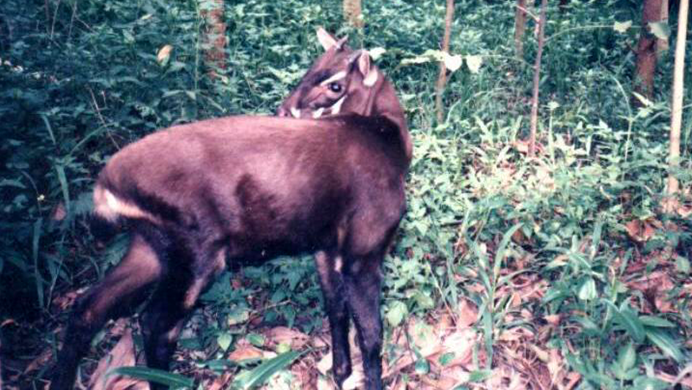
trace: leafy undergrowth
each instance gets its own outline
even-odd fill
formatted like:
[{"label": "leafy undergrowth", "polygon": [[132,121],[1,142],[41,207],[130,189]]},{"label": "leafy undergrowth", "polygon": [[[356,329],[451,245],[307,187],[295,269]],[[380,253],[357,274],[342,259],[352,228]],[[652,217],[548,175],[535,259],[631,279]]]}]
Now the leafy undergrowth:
[{"label": "leafy undergrowth", "polygon": [[[632,47],[636,45],[636,31],[619,32],[611,28],[616,21],[639,20],[639,6],[620,2],[598,3],[572,1],[564,13],[550,8],[543,74],[539,154],[528,159],[526,139],[534,39],[527,37],[525,62],[514,57],[512,37],[513,7],[505,2],[458,2],[451,48],[467,64],[450,75],[445,98],[446,121],[436,123],[433,102],[437,65],[432,60],[442,29],[444,10],[440,2],[366,1],[363,32],[341,26],[341,2],[263,1],[227,2],[229,70],[218,80],[209,80],[200,60],[198,2],[124,1],[67,1],[46,13],[43,1],[6,0],[0,8],[0,26],[13,32],[0,38],[0,99],[2,230],[0,237],[0,333],[3,388],[41,388],[48,380],[59,335],[74,299],[118,262],[128,244],[124,235],[102,248],[89,233],[83,218],[90,209],[90,186],[107,157],[130,141],[170,124],[223,115],[272,112],[319,52],[313,34],[317,25],[350,36],[352,46],[386,49],[377,62],[393,82],[405,107],[416,146],[408,182],[408,212],[384,267],[383,316],[385,322],[384,377],[390,389],[602,389],[692,387],[692,285],[689,256],[692,203],[690,165],[690,114],[685,112],[681,169],[674,171],[684,189],[676,199],[665,199],[670,57],[660,62],[659,96],[635,109],[631,99]],[[114,321],[93,341],[94,350],[81,366],[80,384],[112,380],[111,388],[138,388],[131,377],[147,377],[207,389],[260,386],[270,389],[331,389],[329,334],[311,258],[281,258],[260,267],[241,267],[223,275],[205,297],[182,334],[171,375],[144,370],[121,369],[123,377],[106,375],[111,367],[135,363],[142,347],[136,321]],[[174,47],[167,61],[157,61],[156,55],[165,44]],[[358,357],[354,356],[354,374],[346,386],[359,384]]]}]

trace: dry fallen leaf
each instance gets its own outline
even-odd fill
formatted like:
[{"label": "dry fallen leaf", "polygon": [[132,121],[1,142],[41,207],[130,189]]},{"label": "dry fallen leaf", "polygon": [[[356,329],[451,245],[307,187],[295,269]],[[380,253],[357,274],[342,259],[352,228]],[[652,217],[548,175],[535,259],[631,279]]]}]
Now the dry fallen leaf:
[{"label": "dry fallen leaf", "polygon": [[131,330],[127,329],[123,333],[119,341],[116,345],[106,356],[102,357],[96,369],[89,379],[89,388],[93,390],[122,390],[126,389],[137,390],[148,390],[149,386],[147,382],[124,376],[110,374],[110,371],[116,368],[134,366],[136,361],[134,345]]},{"label": "dry fallen leaf", "polygon": [[559,325],[561,317],[561,315],[559,314],[554,314],[552,315],[548,315],[544,316],[545,321],[550,325],[552,326],[556,326]]},{"label": "dry fallen leaf", "polygon": [[655,234],[655,230],[654,226],[656,221],[651,219],[645,220],[647,221],[633,220],[624,225],[626,230],[631,239],[637,242],[642,243],[648,241]]},{"label": "dry fallen leaf", "polygon": [[216,378],[209,384],[205,387],[205,389],[210,390],[221,390],[227,388],[233,376],[229,373],[224,373]]},{"label": "dry fallen leaf", "polygon": [[267,340],[276,344],[276,345],[283,344],[289,345],[293,349],[301,349],[309,340],[309,336],[303,333],[293,329],[285,327],[275,327],[265,332],[264,334]]},{"label": "dry fallen leaf", "polygon": [[254,346],[248,341],[244,339],[240,339],[236,344],[236,348],[228,357],[228,359],[234,361],[241,361],[251,359],[260,359],[271,358],[276,356],[276,354],[272,352],[264,351]]}]

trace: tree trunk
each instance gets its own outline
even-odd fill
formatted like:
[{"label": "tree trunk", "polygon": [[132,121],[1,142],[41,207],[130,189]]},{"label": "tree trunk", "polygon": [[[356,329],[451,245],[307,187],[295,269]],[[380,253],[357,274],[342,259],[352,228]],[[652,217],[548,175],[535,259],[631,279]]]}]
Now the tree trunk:
[{"label": "tree trunk", "polygon": [[201,0],[200,5],[201,9],[200,13],[205,23],[204,36],[202,40],[204,44],[203,47],[206,66],[208,67],[208,74],[211,79],[217,78],[219,71],[224,72],[227,66],[225,53],[226,35],[226,24],[224,18],[224,0]]},{"label": "tree trunk", "polygon": [[517,58],[523,58],[523,38],[526,27],[526,0],[517,0],[516,8],[515,13],[515,34],[514,34],[515,52]]},{"label": "tree trunk", "polygon": [[[447,71],[445,61],[440,62],[439,74],[436,89],[436,103],[437,119],[438,123],[442,123],[444,119],[444,111],[442,99],[444,90],[446,83],[446,73]],[[449,44],[454,11],[454,0],[447,0],[446,4],[445,27],[444,35],[442,45],[442,51],[449,54]]]},{"label": "tree trunk", "polygon": [[[654,80],[657,59],[656,52],[656,40],[655,35],[651,34],[649,24],[660,20],[661,12],[662,0],[644,0],[643,11],[642,26],[636,56],[636,60],[635,83],[634,90],[649,99],[653,98],[654,88]],[[635,104],[641,104],[635,98]]]},{"label": "tree trunk", "polygon": [[364,24],[362,16],[362,9],[361,0],[343,0],[343,11],[345,19],[352,25],[358,28],[362,28]]},{"label": "tree trunk", "polygon": [[[684,65],[687,28],[688,11],[689,5],[688,0],[681,0],[678,20],[677,43],[676,41],[674,72],[672,104],[672,112],[670,137],[669,163],[672,171],[679,165],[680,147],[680,137],[682,116],[683,98]],[[669,195],[677,192],[679,184],[676,178],[671,173],[668,179],[668,186],[667,191]]]},{"label": "tree trunk", "polygon": [[539,95],[540,77],[541,62],[544,43],[546,16],[547,0],[542,0],[540,18],[538,27],[539,29],[538,45],[537,54],[534,66],[533,94],[532,103],[530,139],[529,140],[529,156],[534,158],[535,154],[538,117]]}]

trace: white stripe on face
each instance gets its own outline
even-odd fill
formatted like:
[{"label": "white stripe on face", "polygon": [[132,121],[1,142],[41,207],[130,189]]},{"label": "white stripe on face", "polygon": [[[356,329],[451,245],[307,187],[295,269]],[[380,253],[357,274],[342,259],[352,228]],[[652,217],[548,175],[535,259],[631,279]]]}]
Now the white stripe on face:
[{"label": "white stripe on face", "polygon": [[316,119],[320,118],[322,114],[325,109],[326,108],[322,107],[314,111],[312,115],[313,118]]},{"label": "white stripe on face", "polygon": [[335,104],[330,107],[330,114],[332,115],[336,115],[340,112],[341,108],[342,105],[346,97],[347,96],[344,96],[338,100]]},{"label": "white stripe on face", "polygon": [[348,72],[344,71],[340,71],[320,83],[320,86],[325,86],[331,83],[345,78]]}]

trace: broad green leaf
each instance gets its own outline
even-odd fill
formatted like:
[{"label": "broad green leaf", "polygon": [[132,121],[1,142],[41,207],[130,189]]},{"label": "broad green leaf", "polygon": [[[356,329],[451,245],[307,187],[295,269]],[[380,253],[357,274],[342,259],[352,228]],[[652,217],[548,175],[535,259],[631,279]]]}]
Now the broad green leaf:
[{"label": "broad green leaf", "polygon": [[63,196],[63,200],[65,203],[65,208],[69,216],[71,212],[71,201],[69,191],[69,187],[65,171],[65,168],[62,161],[55,164],[55,168],[57,172],[57,176],[60,184],[61,191]]},{"label": "broad green leaf", "polygon": [[512,237],[523,225],[522,223],[518,223],[505,232],[501,241],[497,249],[494,259],[494,267],[493,271],[494,273],[493,277],[498,278],[500,274],[501,266],[506,255],[506,250],[509,243]]},{"label": "broad green leaf", "polygon": [[229,348],[233,340],[233,336],[229,333],[225,332],[220,334],[217,337],[217,343],[222,350],[225,351]]},{"label": "broad green leaf", "polygon": [[620,33],[624,33],[632,26],[632,22],[633,21],[630,20],[623,22],[614,22],[614,24],[613,28],[616,32]]},{"label": "broad green leaf", "polygon": [[368,51],[368,52],[373,60],[378,60],[386,51],[387,50],[381,47],[376,47],[369,50]]},{"label": "broad green leaf", "polygon": [[429,373],[430,369],[430,365],[428,361],[424,358],[421,358],[416,361],[415,366],[415,373],[424,375]]},{"label": "broad green leaf", "polygon": [[193,379],[177,374],[162,370],[144,367],[120,367],[110,371],[107,375],[112,375],[116,374],[144,380],[169,386],[171,388],[191,388],[195,385]]},{"label": "broad green leaf", "polygon": [[643,325],[650,327],[667,328],[673,328],[677,327],[677,325],[665,319],[660,317],[650,316],[640,316],[639,318]]},{"label": "broad green leaf", "polygon": [[439,365],[445,366],[451,362],[452,362],[455,356],[456,355],[452,352],[448,352],[443,354],[439,357],[438,362],[441,364]]},{"label": "broad green leaf", "polygon": [[389,305],[389,310],[386,316],[387,320],[392,327],[396,327],[402,322],[404,317],[408,314],[408,310],[406,304],[400,301],[395,301]]},{"label": "broad green leaf", "polygon": [[251,333],[246,336],[246,338],[253,346],[260,347],[264,346],[265,342],[266,341],[264,336],[260,334],[256,333]]},{"label": "broad green leaf", "polygon": [[646,328],[646,337],[655,345],[665,354],[673,359],[678,362],[682,362],[684,360],[684,356],[681,351],[676,342],[671,338],[669,334],[661,329],[653,328]]},{"label": "broad green leaf", "polygon": [[690,272],[690,261],[686,257],[678,256],[676,258],[676,270],[680,273],[685,274],[689,274]]},{"label": "broad green leaf", "polygon": [[669,383],[663,381],[656,378],[650,377],[642,377],[644,376],[636,378],[633,382],[633,386],[630,388],[633,390],[664,390],[672,388]]},{"label": "broad green leaf", "polygon": [[645,337],[645,330],[643,324],[639,318],[636,312],[624,301],[619,310],[615,311],[616,316],[618,319],[620,324],[625,328],[628,333],[637,343],[641,343]]},{"label": "broad green leaf", "polygon": [[270,359],[266,360],[252,370],[242,372],[234,379],[231,387],[244,390],[249,389],[262,384],[273,375],[289,366],[302,353],[295,351],[290,351]]},{"label": "broad green leaf", "polygon": [[[43,218],[39,217],[33,224],[32,247],[32,256],[35,269],[39,269],[39,256],[40,240],[42,236],[42,228]],[[37,295],[39,302],[40,307],[44,307],[44,281],[40,273],[36,273],[35,278],[36,289]]]},{"label": "broad green leaf", "polygon": [[470,72],[476,74],[478,73],[483,62],[483,58],[482,56],[472,55],[466,55],[465,60],[466,64]]},{"label": "broad green leaf", "polygon": [[633,343],[629,342],[626,346],[620,348],[617,361],[618,365],[624,370],[628,370],[634,367],[636,360],[636,352],[634,348]]},{"label": "broad green leaf", "polygon": [[469,380],[471,382],[480,382],[485,380],[491,377],[493,373],[492,370],[477,370],[469,372]]},{"label": "broad green leaf", "polygon": [[671,31],[669,25],[665,22],[653,22],[649,23],[649,27],[652,34],[657,38],[663,40],[667,39],[670,35]]},{"label": "broad green leaf", "polygon": [[587,317],[577,316],[572,316],[571,319],[572,320],[578,323],[582,326],[583,330],[589,332],[593,332],[598,333],[600,330],[599,326],[592,320],[591,319]]},{"label": "broad green leaf", "polygon": [[653,102],[644,96],[636,92],[632,92],[636,99],[645,107],[651,107],[653,104]]},{"label": "broad green leaf", "polygon": [[579,299],[586,301],[595,299],[597,296],[596,284],[593,278],[587,277],[582,283],[579,288],[578,295]]},{"label": "broad green leaf", "polygon": [[447,53],[443,53],[445,54],[444,59],[444,63],[446,68],[451,72],[453,72],[457,70],[461,67],[463,61],[461,55],[451,55]]}]

